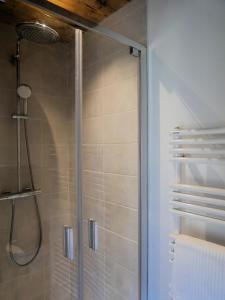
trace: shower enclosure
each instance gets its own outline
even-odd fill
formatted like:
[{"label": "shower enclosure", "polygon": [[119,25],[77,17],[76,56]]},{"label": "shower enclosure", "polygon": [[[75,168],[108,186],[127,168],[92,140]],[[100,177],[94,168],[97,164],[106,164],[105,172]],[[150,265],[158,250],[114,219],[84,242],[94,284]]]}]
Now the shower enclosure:
[{"label": "shower enclosure", "polygon": [[9,300],[21,299],[26,300],[146,300],[146,274],[147,262],[145,252],[147,231],[143,229],[147,212],[145,199],[146,191],[146,144],[142,129],[146,127],[146,113],[144,88],[146,76],[145,71],[145,49],[138,44],[107,31],[97,30],[82,30],[69,26],[65,36],[40,23],[31,23],[20,25],[9,24],[0,19],[0,41],[3,46],[0,50],[0,69],[2,76],[0,83],[0,135],[1,139],[0,156],[0,299]]}]

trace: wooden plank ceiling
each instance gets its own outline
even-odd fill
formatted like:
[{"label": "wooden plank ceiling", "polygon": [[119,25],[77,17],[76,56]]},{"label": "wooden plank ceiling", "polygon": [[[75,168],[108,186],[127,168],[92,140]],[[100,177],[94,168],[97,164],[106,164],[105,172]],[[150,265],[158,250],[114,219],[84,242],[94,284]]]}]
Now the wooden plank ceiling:
[{"label": "wooden plank ceiling", "polygon": [[110,15],[119,9],[131,0],[48,0],[48,2],[50,2],[59,6],[73,13],[78,15],[83,18],[90,21],[97,23],[101,22],[102,20]]},{"label": "wooden plank ceiling", "polygon": [[[73,35],[73,31],[70,25],[66,24],[59,19],[46,12],[45,11],[24,3],[18,0],[5,0],[5,2],[0,2],[0,22],[5,22],[14,25],[20,22],[29,22],[38,21],[54,28],[61,36],[63,41],[69,41]],[[78,16],[86,20],[97,24],[123,6],[131,0],[45,0],[47,1],[69,11]]]}]

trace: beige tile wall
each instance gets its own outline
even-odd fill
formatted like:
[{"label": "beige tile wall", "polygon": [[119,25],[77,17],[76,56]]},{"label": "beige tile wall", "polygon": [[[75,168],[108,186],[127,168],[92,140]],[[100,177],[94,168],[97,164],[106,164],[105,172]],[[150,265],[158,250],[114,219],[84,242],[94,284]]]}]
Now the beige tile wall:
[{"label": "beige tile wall", "polygon": [[147,0],[132,0],[126,5],[102,21],[102,25],[106,26],[114,31],[124,35],[140,43],[147,44]]},{"label": "beige tile wall", "polygon": [[[73,131],[74,119],[73,115],[74,111],[73,63],[74,47],[73,43],[44,46],[22,41],[22,52],[21,81],[31,85],[33,93],[29,103],[29,113],[31,117],[28,122],[28,132],[30,140],[31,156],[35,185],[42,190],[42,195],[38,199],[40,206],[43,228],[44,239],[41,251],[37,258],[29,267],[19,268],[12,264],[8,256],[7,249],[11,211],[9,202],[0,202],[0,300],[68,300],[77,299],[77,267],[75,263],[70,263],[63,257],[62,240],[62,226],[66,224],[75,226],[75,196],[73,183],[74,179],[74,148]],[[16,37],[14,27],[0,23],[0,44],[5,46],[0,48],[0,142],[0,192],[16,190],[16,123],[11,118],[11,114],[16,111],[16,68],[10,62],[10,55],[15,53]],[[28,253],[32,253],[37,240],[37,224],[33,202],[29,199],[17,201],[16,207],[15,234],[16,244]],[[30,186],[26,159],[24,155],[23,160],[23,187]]]},{"label": "beige tile wall", "polygon": [[[83,180],[84,242],[84,300],[138,300],[138,295],[138,78],[138,59],[130,56],[129,49],[109,40],[86,32],[84,39],[84,100],[83,123]],[[87,222],[88,218],[93,218],[98,222],[99,230],[99,250],[94,252],[88,248],[88,233]]]}]

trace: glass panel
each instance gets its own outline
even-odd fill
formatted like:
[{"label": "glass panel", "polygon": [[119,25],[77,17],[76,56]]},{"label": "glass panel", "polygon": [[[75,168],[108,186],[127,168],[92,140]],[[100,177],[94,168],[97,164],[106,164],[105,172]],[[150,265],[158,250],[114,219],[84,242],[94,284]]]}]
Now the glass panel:
[{"label": "glass panel", "polygon": [[[74,89],[74,39],[69,40],[67,35],[67,42],[61,41],[54,44],[41,44],[37,41],[33,42],[22,39],[20,45],[20,82],[30,86],[32,93],[28,101],[28,108],[27,131],[31,162],[30,166],[33,174],[34,188],[41,190],[41,194],[36,197],[40,210],[43,234],[43,239],[40,251],[34,261],[25,267],[20,267],[11,261],[9,254],[10,248],[14,257],[18,263],[22,264],[30,260],[34,255],[39,237],[39,229],[37,221],[37,211],[35,207],[34,197],[15,199],[15,216],[13,227],[12,246],[9,245],[9,240],[12,200],[0,201],[0,299],[9,300],[19,299],[28,300],[59,300],[78,299],[77,256],[77,249],[75,255],[75,259],[71,261],[64,257],[63,247],[64,225],[72,226],[74,233],[77,238],[75,208],[74,173]],[[17,120],[11,118],[12,114],[17,112],[16,54],[17,36],[14,25],[9,25],[10,15],[7,15],[7,23],[2,23],[6,18],[0,17],[0,72],[1,76],[0,85],[0,135],[1,139],[0,154],[0,194],[7,192],[12,193],[18,192],[17,171]],[[27,157],[26,140],[23,125],[25,120],[21,120],[21,182],[19,192],[33,190]],[[26,99],[19,99],[20,114],[26,114]],[[35,32],[29,31],[28,35],[35,38]],[[29,91],[25,86],[25,92]],[[16,22],[13,18],[12,23]]]},{"label": "glass panel", "polygon": [[[84,300],[110,300],[121,299],[126,300],[139,299],[138,232],[138,212],[139,206],[138,185],[138,77],[139,59],[131,55],[129,49],[115,42],[91,33],[84,33],[84,87],[83,110],[83,213],[84,247]],[[88,220],[94,219],[98,225],[97,250],[90,249],[90,230]]]}]

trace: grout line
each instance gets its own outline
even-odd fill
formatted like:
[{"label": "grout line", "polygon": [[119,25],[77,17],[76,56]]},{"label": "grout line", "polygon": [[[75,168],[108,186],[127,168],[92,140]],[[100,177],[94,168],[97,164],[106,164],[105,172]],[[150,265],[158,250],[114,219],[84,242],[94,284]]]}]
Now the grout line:
[{"label": "grout line", "polygon": [[[135,175],[130,175],[115,173],[105,172],[101,171],[97,171],[93,170],[94,171],[90,170],[83,170],[83,172],[90,173],[95,173],[101,175],[105,176],[103,175],[107,174],[105,175],[111,175],[125,177],[137,178],[139,176]],[[83,175],[84,177],[84,174]]]},{"label": "grout line", "polygon": [[137,117],[138,115],[138,110],[137,108],[133,108],[128,110],[123,111],[113,112],[108,113],[106,112],[107,113],[103,112],[102,114],[95,116],[88,116],[90,117],[86,116],[87,117],[83,116],[83,120],[87,120],[101,118],[105,118],[103,117],[107,116],[122,115],[127,113],[136,112],[137,112]]},{"label": "grout line", "polygon": [[104,146],[108,145],[106,146],[111,145],[125,145],[136,144],[134,145],[138,144],[138,141],[134,140],[136,141],[127,142],[123,142],[107,143],[83,143],[82,146]]},{"label": "grout line", "polygon": [[108,204],[116,206],[127,209],[131,210],[135,212],[137,212],[140,210],[137,208],[135,208],[120,204],[116,202],[109,201],[104,199],[105,200],[95,198],[95,197],[87,195],[84,192],[84,198],[89,198],[95,201],[99,202],[103,202],[104,204]]},{"label": "grout line", "polygon": [[110,175],[114,175],[118,176],[116,175],[120,176],[133,177],[137,178],[138,174],[133,175],[127,174],[115,173],[107,172],[102,170],[102,171],[93,170],[89,169],[84,169],[81,171],[86,172],[87,172],[99,174],[105,175],[103,174]]},{"label": "grout line", "polygon": [[123,49],[117,49],[119,50],[115,51],[111,54],[105,54],[103,58],[99,55],[99,57],[97,56],[96,60],[93,62],[89,63],[87,62],[87,58],[85,58],[84,65],[85,65],[84,70],[84,72],[88,72],[88,69],[92,67],[94,67],[98,64],[102,64],[106,59],[109,59],[116,55],[117,55],[124,51]]},{"label": "grout line", "polygon": [[84,172],[93,172],[91,171],[98,173],[96,172],[101,173],[108,175],[106,174],[119,175],[124,176],[137,177],[138,175],[137,174],[133,175],[129,174],[115,173],[108,172],[101,170],[103,171],[99,171],[88,169],[83,169]]},{"label": "grout line", "polygon": [[[121,84],[121,80],[115,79],[117,80],[112,81],[112,83],[105,84],[104,82],[101,82],[101,87],[99,87],[92,89],[88,89],[87,86],[86,88],[84,83],[84,90],[85,88],[87,89],[85,93],[92,93],[94,92],[103,90],[107,88],[113,87],[113,86]],[[134,74],[123,78],[122,81],[122,82],[127,81],[134,78],[137,78],[137,75]]]},{"label": "grout line", "polygon": [[[103,227],[100,225],[97,226],[102,230],[118,237],[125,240],[130,242],[138,246],[138,241],[133,240],[127,237],[121,235],[115,232],[111,231],[112,230],[105,228],[107,227]],[[85,223],[87,223],[89,222],[85,219],[83,219],[84,224]]]},{"label": "grout line", "polygon": [[[86,71],[87,73],[88,71],[88,69],[92,68],[99,64],[104,64],[102,63],[112,58],[117,56],[122,53],[127,53],[129,56],[129,51],[128,53],[129,48],[126,46],[125,45],[123,49],[117,49],[119,50],[112,53],[106,54],[105,56],[98,58],[92,63],[91,64],[87,64],[87,66],[84,66],[84,76]],[[118,48],[120,46],[121,48],[121,44],[118,44]],[[86,63],[88,62],[86,61],[85,61]]]},{"label": "grout line", "polygon": [[101,228],[107,232],[112,234],[120,238],[128,241],[138,246],[138,241],[130,239],[130,238],[123,236],[115,232],[111,231],[112,230],[105,228]]},{"label": "grout line", "polygon": [[[84,94],[84,98],[86,94],[89,94],[94,93],[100,91],[101,91],[110,87],[117,86],[119,84],[121,84],[121,81],[119,80],[117,80],[113,82],[112,83],[105,86],[104,84],[104,86],[100,88],[96,88],[89,90],[85,91]],[[122,81],[122,82],[130,80],[132,78],[136,78],[137,82],[137,89],[138,87],[138,79],[137,75],[132,75],[134,76],[125,77]]]}]

